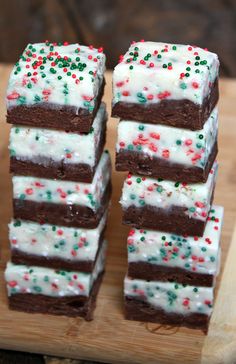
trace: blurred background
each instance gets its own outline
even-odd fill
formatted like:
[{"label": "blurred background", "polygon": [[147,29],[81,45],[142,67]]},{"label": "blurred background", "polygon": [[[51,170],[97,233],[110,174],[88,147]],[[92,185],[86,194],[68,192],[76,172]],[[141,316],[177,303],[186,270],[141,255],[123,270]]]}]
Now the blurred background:
[{"label": "blurred background", "polygon": [[108,57],[108,67],[112,68],[117,62],[119,54],[125,51],[132,40],[138,40],[142,39],[178,43],[187,43],[201,46],[218,53],[221,60],[221,75],[229,77],[236,77],[236,0],[100,0],[0,0],[1,7],[0,18],[0,62],[15,62],[27,43],[47,40],[52,41],[59,41],[66,40],[70,42],[79,42],[83,44],[92,44],[96,46],[103,46]]}]

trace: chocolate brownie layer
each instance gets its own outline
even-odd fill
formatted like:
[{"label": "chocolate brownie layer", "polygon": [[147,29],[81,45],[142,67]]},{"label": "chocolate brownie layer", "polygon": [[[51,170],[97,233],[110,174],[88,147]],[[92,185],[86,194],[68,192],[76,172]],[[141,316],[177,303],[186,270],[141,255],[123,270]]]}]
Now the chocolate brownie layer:
[{"label": "chocolate brownie layer", "polygon": [[93,318],[93,313],[96,306],[96,298],[102,281],[103,273],[101,273],[98,277],[94,284],[89,297],[82,296],[80,295],[76,296],[64,297],[53,297],[40,294],[29,294],[25,293],[19,294],[14,294],[9,297],[9,305],[10,309],[30,313],[43,313],[57,315],[63,315],[71,317],[75,317],[79,316],[83,317],[87,321],[91,321]]},{"label": "chocolate brownie layer", "polygon": [[166,325],[183,326],[194,329],[200,329],[207,333],[210,318],[208,315],[199,313],[192,313],[187,315],[177,314],[179,313],[168,312],[160,308],[154,307],[146,302],[137,300],[131,297],[127,296],[125,298],[125,318],[129,320],[133,320],[156,323]]},{"label": "chocolate brownie layer", "polygon": [[127,120],[141,121],[144,123],[161,124],[193,130],[198,130],[202,129],[205,122],[208,118],[216,105],[219,97],[218,80],[217,78],[212,87],[210,95],[204,99],[203,104],[201,105],[196,104],[191,101],[186,99],[178,100],[162,100],[158,103],[149,104],[149,105],[135,103],[117,102],[112,109],[112,116]]},{"label": "chocolate brownie layer", "polygon": [[103,96],[105,84],[105,80],[104,80],[99,92],[92,114],[86,109],[78,108],[71,106],[61,105],[46,103],[34,104],[29,106],[23,105],[12,107],[7,110],[7,122],[13,124],[36,127],[49,128],[63,130],[70,132],[83,132],[88,133],[92,125],[93,121],[101,102]]},{"label": "chocolate brownie layer", "polygon": [[78,182],[91,183],[93,179],[96,169],[97,165],[99,161],[105,144],[106,138],[106,123],[103,123],[104,127],[102,133],[96,157],[96,163],[94,167],[92,167],[87,164],[77,164],[65,163],[63,159],[61,162],[56,162],[51,159],[44,158],[43,156],[37,164],[33,161],[29,160],[21,160],[14,157],[10,157],[10,172],[17,175],[30,176],[41,178],[56,179],[73,181]]},{"label": "chocolate brownie layer", "polygon": [[212,150],[205,168],[203,169],[195,166],[189,167],[181,164],[175,163],[171,163],[164,159],[158,158],[153,158],[141,152],[122,150],[118,153],[116,153],[116,171],[128,171],[134,174],[143,175],[155,178],[160,178],[175,181],[183,181],[187,183],[195,183],[206,182],[210,171],[218,152],[218,147],[216,142]]},{"label": "chocolate brownie layer", "polygon": [[131,278],[147,280],[154,280],[168,282],[175,282],[183,284],[199,286],[209,287],[213,286],[214,279],[214,275],[208,274],[202,274],[193,272],[183,269],[176,267],[171,267],[160,265],[139,261],[140,262],[130,262],[128,265],[128,274]]},{"label": "chocolate brownie layer", "polygon": [[137,207],[133,205],[126,208],[128,209],[123,209],[123,224],[132,226],[136,228],[143,228],[163,231],[170,232],[181,235],[202,236],[204,232],[206,221],[201,220],[197,219],[191,218],[185,213],[185,208],[177,206],[173,206],[172,208],[168,210],[151,206],[146,205],[142,207]]},{"label": "chocolate brownie layer", "polygon": [[92,229],[97,226],[105,211],[108,207],[111,194],[111,183],[110,181],[107,187],[102,198],[101,204],[97,211],[93,211],[91,208],[84,206],[75,204],[71,205],[55,203],[41,203],[29,200],[25,200],[13,199],[13,215],[15,219],[21,219],[25,220],[34,221],[38,223],[46,223],[71,227],[78,227]]},{"label": "chocolate brownie layer", "polygon": [[105,233],[106,226],[102,232],[99,241],[99,246],[94,260],[73,260],[63,259],[56,257],[47,257],[33,254],[29,254],[25,252],[15,248],[11,249],[11,259],[12,263],[22,265],[35,266],[48,267],[56,269],[62,269],[76,271],[80,271],[88,273],[92,272],[97,258],[101,248]]}]

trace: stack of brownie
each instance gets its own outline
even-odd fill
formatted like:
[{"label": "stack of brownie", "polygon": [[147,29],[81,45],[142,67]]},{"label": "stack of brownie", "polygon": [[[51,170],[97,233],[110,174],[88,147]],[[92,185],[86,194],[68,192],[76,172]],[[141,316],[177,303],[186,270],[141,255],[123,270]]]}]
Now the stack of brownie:
[{"label": "stack of brownie", "polygon": [[113,78],[113,104],[112,115],[121,118],[118,127],[118,139],[116,147],[116,167],[118,171],[129,171],[123,187],[121,202],[123,210],[123,223],[132,226],[127,240],[128,252],[128,271],[124,285],[126,318],[130,319],[185,326],[207,330],[213,304],[215,281],[220,265],[220,237],[223,214],[223,207],[212,205],[218,165],[215,159],[217,154],[218,113],[216,106],[218,99],[218,83],[219,63],[217,55],[197,47],[141,41],[131,45],[127,53],[120,58],[120,62],[115,68]]},{"label": "stack of brownie", "polygon": [[102,49],[65,43],[59,44],[46,42],[38,44],[29,44],[14,67],[10,77],[7,92],[7,121],[12,124],[10,136],[10,169],[13,174],[13,219],[9,226],[9,232],[11,247],[11,260],[8,264],[5,272],[10,308],[30,312],[38,312],[72,316],[81,316],[88,320],[92,319],[98,292],[104,270],[106,243],[104,236],[107,219],[107,213],[111,192],[111,166],[109,154],[103,150],[105,144],[107,115],[105,104],[101,102],[104,89],[105,56]]}]

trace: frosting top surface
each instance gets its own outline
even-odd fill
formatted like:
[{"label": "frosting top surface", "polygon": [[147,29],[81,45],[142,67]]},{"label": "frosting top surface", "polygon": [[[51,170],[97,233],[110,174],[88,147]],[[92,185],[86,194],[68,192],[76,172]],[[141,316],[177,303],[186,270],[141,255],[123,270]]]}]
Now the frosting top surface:
[{"label": "frosting top surface", "polygon": [[202,104],[204,98],[208,96],[215,80],[218,76],[219,70],[219,61],[217,55],[201,48],[189,45],[171,44],[147,41],[145,42],[134,42],[123,56],[120,57],[120,62],[115,68],[113,76],[113,102],[114,104],[120,101],[125,102],[147,104],[157,103],[165,99],[169,100],[173,99],[177,100],[182,99],[186,99],[198,104]]},{"label": "frosting top surface", "polygon": [[96,99],[102,82],[105,69],[105,56],[102,48],[97,49],[92,46],[87,47],[77,44],[69,44],[65,41],[64,44],[44,42],[44,43],[28,44],[20,57],[19,61],[15,65],[11,73],[7,90],[7,107],[45,103],[65,105],[86,109],[91,113],[94,108]]},{"label": "frosting top surface", "polygon": [[223,220],[223,207],[213,205],[210,211],[203,237],[191,236],[184,236],[158,231],[139,229],[131,229],[127,240],[128,258],[128,262],[145,262],[151,264],[159,265],[167,267],[178,267],[190,271],[198,273],[214,275],[218,273],[220,254],[220,238]]}]

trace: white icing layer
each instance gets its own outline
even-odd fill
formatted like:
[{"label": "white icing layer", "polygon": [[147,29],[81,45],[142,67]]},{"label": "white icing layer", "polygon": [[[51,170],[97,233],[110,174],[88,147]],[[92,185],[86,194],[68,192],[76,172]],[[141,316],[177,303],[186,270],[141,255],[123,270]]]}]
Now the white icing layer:
[{"label": "white icing layer", "polygon": [[[23,127],[19,126],[15,126],[11,128],[9,149],[11,155],[20,160],[29,160],[39,164],[49,163],[48,159],[54,162],[60,162],[62,161],[67,164],[87,164],[93,167],[96,161],[96,155],[103,127],[103,124],[107,118],[105,105],[103,102],[98,111],[89,134],[67,133],[68,132],[47,129]],[[42,158],[47,158],[46,163]]]},{"label": "white icing layer", "polygon": [[212,309],[214,296],[214,287],[197,287],[168,282],[152,281],[147,281],[136,279],[132,279],[126,276],[124,284],[124,290],[125,296],[129,296],[149,303],[151,306],[162,309],[169,313],[171,312],[185,315],[193,313],[199,313],[209,315],[212,313]]},{"label": "white icing layer", "polygon": [[92,47],[81,46],[77,43],[68,45],[56,45],[52,43],[39,43],[35,44],[28,44],[21,57],[14,67],[11,73],[7,90],[7,108],[19,105],[30,105],[44,103],[49,103],[72,106],[78,108],[88,109],[90,113],[94,109],[95,101],[102,83],[105,69],[105,56],[101,49],[96,49]]},{"label": "white icing layer", "polygon": [[209,215],[203,237],[181,236],[164,232],[140,229],[131,229],[127,240],[128,254],[128,259],[129,263],[134,262],[144,262],[165,267],[176,267],[202,274],[217,275],[220,262],[220,238],[223,220],[223,207],[213,205]]},{"label": "white icing layer", "polygon": [[120,102],[147,104],[157,103],[164,99],[171,100],[187,99],[197,104],[202,104],[204,98],[208,96],[211,90],[213,84],[219,73],[219,61],[217,55],[197,47],[186,45],[172,44],[153,42],[138,42],[131,45],[127,52],[120,60],[120,63],[115,67],[113,75],[113,104]]},{"label": "white icing layer", "polygon": [[41,294],[54,297],[75,296],[80,295],[89,296],[92,287],[94,282],[98,276],[104,269],[106,249],[106,242],[104,242],[96,262],[94,269],[92,273],[86,273],[63,270],[57,270],[46,268],[33,266],[17,265],[8,262],[5,272],[5,279],[7,284],[8,296],[19,293]]},{"label": "white icing layer", "polygon": [[44,202],[59,203],[71,205],[73,204],[86,206],[95,211],[100,207],[101,200],[108,183],[111,177],[111,162],[108,152],[104,152],[102,155],[96,170],[92,183],[82,183],[47,179],[24,176],[13,176],[13,194],[15,199],[28,200],[39,202]]},{"label": "white icing layer", "polygon": [[122,120],[118,126],[118,138],[116,146],[116,151],[118,152],[125,150],[132,154],[133,151],[145,154],[151,158],[160,158],[169,162],[183,164],[187,166],[195,166],[204,169],[208,161],[209,156],[216,141],[218,128],[218,112],[215,108],[201,130],[195,131],[160,125],[144,124],[138,122]]},{"label": "white icing layer", "polygon": [[184,207],[186,210],[185,212],[189,217],[201,220],[206,220],[211,204],[211,198],[214,187],[218,169],[218,164],[215,160],[212,170],[210,172],[206,183],[190,184],[179,182],[174,182],[166,180],[142,177],[129,174],[124,183],[120,203],[122,204],[123,210],[133,205],[137,207],[142,207],[146,205],[153,206],[157,208],[168,209],[174,206]]},{"label": "white icing layer", "polygon": [[105,226],[107,219],[107,213],[106,211],[97,228],[93,229],[70,228],[46,224],[39,224],[28,221],[18,220],[12,220],[9,226],[9,237],[12,249],[16,249],[27,254],[29,254],[51,258],[59,258],[74,261],[94,261],[98,250],[100,236]]}]

